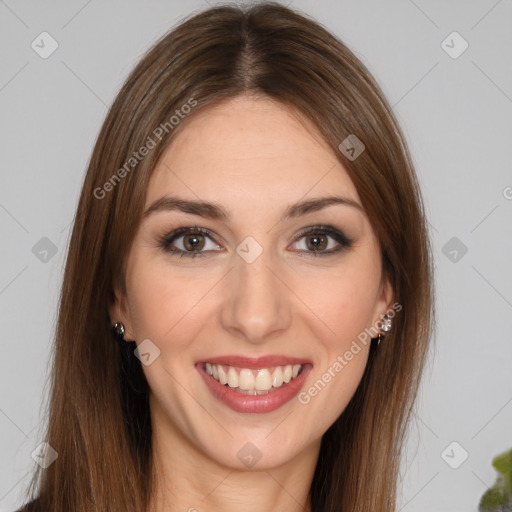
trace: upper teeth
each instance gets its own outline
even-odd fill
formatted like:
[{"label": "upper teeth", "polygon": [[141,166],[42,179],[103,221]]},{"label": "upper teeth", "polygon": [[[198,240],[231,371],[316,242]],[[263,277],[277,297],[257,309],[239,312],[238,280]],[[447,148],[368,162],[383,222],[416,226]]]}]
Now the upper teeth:
[{"label": "upper teeth", "polygon": [[255,370],[243,368],[239,368],[225,365],[205,363],[206,372],[223,385],[228,384],[229,387],[249,391],[269,391],[272,387],[277,388],[297,377],[303,365],[298,364],[296,365],[277,366],[273,368]]}]

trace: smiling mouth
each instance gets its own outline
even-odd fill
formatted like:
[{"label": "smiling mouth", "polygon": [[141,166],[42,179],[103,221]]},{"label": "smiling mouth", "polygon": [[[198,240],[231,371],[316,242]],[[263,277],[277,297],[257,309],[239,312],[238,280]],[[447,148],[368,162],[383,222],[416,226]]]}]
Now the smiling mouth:
[{"label": "smiling mouth", "polygon": [[255,369],[251,369],[207,362],[202,364],[206,373],[219,383],[241,394],[256,395],[262,395],[271,393],[285,386],[301,374],[308,363],[302,364],[276,366],[267,368]]}]

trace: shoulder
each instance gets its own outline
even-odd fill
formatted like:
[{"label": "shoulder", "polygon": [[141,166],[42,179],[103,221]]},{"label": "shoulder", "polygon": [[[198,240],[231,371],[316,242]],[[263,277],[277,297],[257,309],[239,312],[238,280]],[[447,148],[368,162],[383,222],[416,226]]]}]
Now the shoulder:
[{"label": "shoulder", "polygon": [[42,512],[39,507],[38,505],[38,501],[37,500],[33,500],[28,503],[24,505],[19,509],[14,512]]}]

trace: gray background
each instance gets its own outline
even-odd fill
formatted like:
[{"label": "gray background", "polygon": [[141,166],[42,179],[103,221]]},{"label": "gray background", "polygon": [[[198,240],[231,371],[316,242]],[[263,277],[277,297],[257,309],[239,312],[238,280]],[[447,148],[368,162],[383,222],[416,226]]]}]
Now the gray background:
[{"label": "gray background", "polygon": [[[337,34],[370,69],[384,89],[408,139],[427,204],[436,266],[438,325],[434,348],[423,381],[404,461],[400,510],[421,512],[476,511],[481,494],[496,480],[491,459],[512,446],[512,222],[512,122],[512,6],[510,0],[433,2],[424,0],[362,1],[294,1],[288,4],[310,14]],[[0,225],[1,229],[0,304],[1,375],[0,398],[0,512],[9,512],[20,504],[20,493],[35,463],[30,455],[39,442],[45,418],[42,407],[60,283],[72,217],[92,147],[108,107],[128,73],[145,50],[183,16],[208,5],[205,1],[180,2],[174,1],[0,1],[0,141]],[[43,30],[49,32],[60,46],[49,58],[43,60],[30,46]],[[470,44],[465,52],[453,59],[441,44],[455,30]],[[452,37],[445,42],[458,54],[463,42]],[[463,463],[464,450],[470,455]]]}]

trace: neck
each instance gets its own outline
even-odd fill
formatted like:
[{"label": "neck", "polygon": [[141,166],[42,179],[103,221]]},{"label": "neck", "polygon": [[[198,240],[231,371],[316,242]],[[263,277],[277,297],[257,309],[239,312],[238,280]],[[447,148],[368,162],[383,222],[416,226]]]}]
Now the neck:
[{"label": "neck", "polygon": [[153,473],[154,491],[147,512],[240,512],[260,512],[264,510],[285,510],[289,512],[311,512],[310,489],[320,447],[320,441],[311,445],[293,458],[278,467],[262,469],[243,470],[222,465],[208,457],[173,425],[168,421],[155,421],[152,413],[153,431],[152,447],[153,451]]}]

